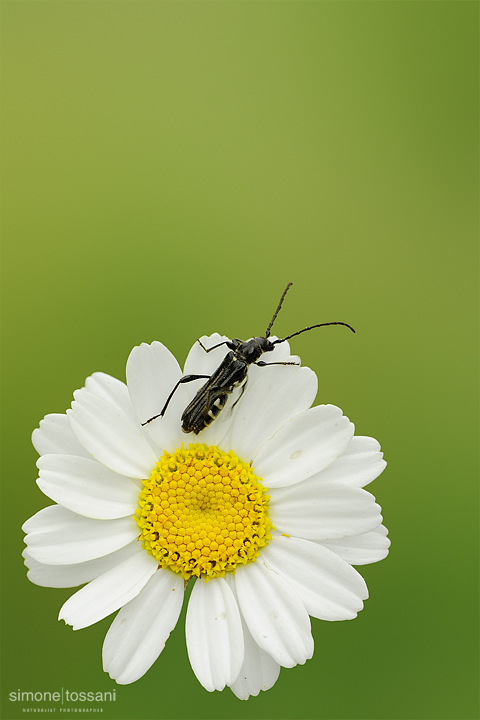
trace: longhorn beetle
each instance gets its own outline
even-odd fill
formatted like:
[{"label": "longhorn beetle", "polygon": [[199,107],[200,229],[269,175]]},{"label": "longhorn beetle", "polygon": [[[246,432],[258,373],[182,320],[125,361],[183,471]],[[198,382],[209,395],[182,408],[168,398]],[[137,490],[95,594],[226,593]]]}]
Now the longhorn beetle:
[{"label": "longhorn beetle", "polygon": [[225,405],[229,396],[237,386],[242,385],[242,390],[234,405],[239,401],[245,390],[247,382],[248,367],[252,364],[262,367],[270,365],[299,365],[295,362],[277,362],[267,363],[259,359],[263,353],[273,351],[276,345],[300,334],[315,328],[330,325],[343,325],[355,332],[352,326],[342,322],[333,322],[317,324],[296,332],[289,336],[273,341],[269,340],[270,332],[274,322],[280,310],[286,294],[292,284],[290,281],[285,289],[264,337],[255,337],[245,341],[237,339],[224,341],[206,349],[198,338],[197,341],[204,351],[208,353],[225,344],[230,350],[212,375],[186,375],[179,380],[168,397],[161,412],[141,425],[145,425],[159,417],[163,417],[172,397],[180,384],[206,378],[207,382],[201,387],[182,415],[181,419],[183,432],[187,433],[191,432],[198,434],[214,421]]}]

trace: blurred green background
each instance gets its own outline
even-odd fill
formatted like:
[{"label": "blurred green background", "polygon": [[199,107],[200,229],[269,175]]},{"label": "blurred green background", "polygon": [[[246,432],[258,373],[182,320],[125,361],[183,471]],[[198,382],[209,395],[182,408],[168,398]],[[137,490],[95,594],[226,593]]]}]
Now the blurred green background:
[{"label": "blurred green background", "polygon": [[159,339],[182,361],[197,336],[215,331],[243,338],[263,333],[287,281],[295,283],[274,328],[281,337],[313,323],[342,320],[356,327],[356,336],[339,327],[316,330],[292,340],[292,349],[320,376],[317,403],[336,403],[356,424],[357,432],[378,438],[390,467],[371,487],[382,507],[392,540],[391,556],[380,564],[362,567],[372,597],[355,622],[331,623],[312,620],[316,655],[303,666],[283,671],[274,689],[244,703],[229,692],[208,694],[195,679],[185,651],[184,612],[160,659],[138,683],[117,688],[117,701],[103,710],[104,718],[309,718],[478,718],[477,391],[478,4],[474,2],[286,2],[2,1],[3,105],[3,663],[2,718],[26,717],[7,695],[15,690],[109,690],[115,686],[101,668],[101,647],[112,618],[77,633],[56,619],[60,607],[73,591],[41,588],[28,582],[22,562],[22,521],[51,502],[38,491],[31,431],[46,413],[64,411],[87,375],[99,369],[123,379],[126,359],[133,345]]}]

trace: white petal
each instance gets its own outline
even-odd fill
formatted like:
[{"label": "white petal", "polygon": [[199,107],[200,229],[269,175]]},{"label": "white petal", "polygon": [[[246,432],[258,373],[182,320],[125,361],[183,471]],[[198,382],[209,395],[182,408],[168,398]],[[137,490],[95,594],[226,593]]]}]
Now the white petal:
[{"label": "white petal", "polygon": [[365,582],[359,573],[337,555],[319,544],[298,538],[278,536],[272,539],[266,548],[262,549],[262,559],[269,566],[286,577],[302,600],[309,615],[328,621],[353,619],[363,607],[363,600],[369,596]]},{"label": "white petal", "polygon": [[[143,343],[132,350],[128,359],[126,371],[128,390],[139,421],[143,423],[161,412],[169,395],[182,375],[180,367],[174,356],[162,343],[155,341],[150,345]],[[147,434],[151,436],[160,448],[172,450],[178,446],[182,438],[180,418],[183,411],[188,403],[189,394],[185,384],[181,384],[177,389],[169,404],[165,415],[147,424],[143,428]]]},{"label": "white petal", "polygon": [[95,372],[85,380],[85,390],[102,398],[119,409],[126,415],[136,420],[135,413],[126,384],[112,376],[101,372]]},{"label": "white petal", "polygon": [[313,655],[313,639],[311,634],[309,617],[301,600],[292,587],[283,577],[269,568],[260,558],[254,562],[238,568],[235,575],[235,585],[241,612],[255,642],[279,664],[284,667],[292,667],[298,663],[302,664]]},{"label": "white petal", "polygon": [[344,484],[323,483],[318,475],[297,485],[284,488],[272,489],[268,515],[279,532],[307,539],[315,540],[332,539],[369,532],[382,523],[380,509],[372,495],[364,490]]},{"label": "white petal", "polygon": [[27,550],[22,551],[28,570],[27,576],[30,581],[39,586],[60,588],[77,586],[89,582],[134,554],[138,551],[138,544],[136,540],[119,550],[103,557],[73,565],[47,565],[34,560],[29,554]]},{"label": "white petal", "polygon": [[[86,390],[103,398],[112,404],[133,420],[136,426],[140,423],[134,408],[126,384],[109,375],[98,372],[87,378],[85,385]],[[151,446],[156,456],[160,457],[162,450],[146,431],[144,437]]]},{"label": "white petal", "polygon": [[[272,364],[273,363],[288,363],[294,366],[301,367],[301,358],[297,355],[291,355],[290,353],[289,342],[284,343],[276,346],[273,351],[265,354],[261,357],[261,361]],[[254,364],[249,366],[248,375],[248,383],[250,385],[259,377],[271,368],[258,366]],[[278,339],[274,336],[272,336],[268,339],[273,340]]]},{"label": "white petal", "polygon": [[59,614],[59,619],[63,619],[67,624],[72,625],[74,630],[89,626],[99,621],[124,605],[137,596],[141,590],[156,571],[159,563],[139,546],[137,553],[92,581],[73,595],[62,607]]},{"label": "white petal", "polygon": [[244,634],[245,648],[245,658],[237,680],[229,686],[232,691],[240,700],[246,700],[251,696],[257,696],[260,691],[265,691],[271,688],[275,683],[278,678],[280,671],[280,665],[256,644],[251,635],[246,625],[242,620],[242,626]]},{"label": "white petal", "polygon": [[72,404],[72,409],[67,411],[73,430],[79,440],[97,460],[114,471],[126,476],[139,479],[148,478],[158,459],[144,436],[143,429],[112,404],[97,396],[92,394],[85,390],[79,390],[74,393],[75,400]]},{"label": "white petal", "polygon": [[138,538],[140,531],[136,522],[130,517],[111,520],[100,520],[88,518],[75,514],[56,504],[42,510],[24,524],[23,530],[29,533],[25,538],[30,556],[41,563],[57,565],[82,563],[112,553]]},{"label": "white petal", "polygon": [[315,397],[317,390],[317,377],[310,369],[293,366],[274,366],[263,368],[254,381],[249,382],[235,415],[232,432],[232,445],[237,455],[248,463],[266,440],[270,438],[289,420],[295,415],[309,408]]},{"label": "white petal", "polygon": [[207,583],[202,580],[197,580],[192,591],[188,605],[186,620],[186,638],[188,654],[192,668],[198,680],[208,691],[219,690],[234,682],[240,671],[244,656],[244,643],[240,615],[236,601],[228,584],[222,577],[211,580]]},{"label": "white petal", "polygon": [[386,466],[379,444],[375,439],[369,437],[355,436],[351,441],[344,453],[321,473],[321,481],[345,483],[358,487],[363,487],[379,476]]},{"label": "white petal", "polygon": [[348,447],[354,432],[354,426],[342,413],[340,409],[332,405],[321,405],[309,409],[296,415],[288,422],[269,440],[261,447],[254,460],[254,472],[263,479],[268,488],[280,487],[299,483],[330,465]]},{"label": "white petal", "polygon": [[100,519],[112,519],[133,515],[137,507],[140,489],[138,482],[116,473],[94,460],[70,455],[43,455],[37,462],[40,472],[40,477],[36,482],[44,494],[73,512],[88,517]]},{"label": "white petal", "polygon": [[177,622],[182,606],[184,594],[184,580],[178,575],[168,570],[158,569],[139,594],[122,608],[112,624],[105,638],[103,649],[103,668],[119,684],[132,683],[144,675],[161,653],[170,634]]},{"label": "white petal", "polygon": [[347,537],[334,540],[322,540],[320,544],[336,553],[347,562],[352,565],[362,565],[380,561],[386,557],[391,543],[387,535],[389,531],[381,524],[379,527],[367,533],[360,535]]},{"label": "white petal", "polygon": [[[186,359],[184,369],[184,375],[193,374],[200,374],[211,375],[217,368],[230,350],[225,344],[209,352],[204,351],[197,340],[193,345]],[[214,333],[209,336],[203,336],[199,339],[207,350],[218,344],[230,340],[225,336]],[[189,393],[193,397],[194,393]]]},{"label": "white petal", "polygon": [[46,532],[61,528],[71,520],[73,516],[71,512],[60,506],[55,505],[44,508],[28,519],[23,525],[21,529],[26,533]]},{"label": "white petal", "polygon": [[66,414],[48,414],[40,423],[40,427],[34,430],[32,434],[32,442],[35,448],[40,455],[53,453],[66,454],[72,454],[90,458],[91,454],[81,445],[71,428],[69,420]]},{"label": "white petal", "polygon": [[[230,689],[239,699],[246,700],[251,696],[257,696],[260,691],[264,691],[270,689],[275,683],[278,678],[280,671],[280,665],[268,654],[257,645],[252,636],[242,616],[242,626],[245,650],[243,664],[239,674],[235,682],[230,685]],[[226,580],[230,580],[229,584],[235,596],[235,583],[232,574],[227,574]]]}]

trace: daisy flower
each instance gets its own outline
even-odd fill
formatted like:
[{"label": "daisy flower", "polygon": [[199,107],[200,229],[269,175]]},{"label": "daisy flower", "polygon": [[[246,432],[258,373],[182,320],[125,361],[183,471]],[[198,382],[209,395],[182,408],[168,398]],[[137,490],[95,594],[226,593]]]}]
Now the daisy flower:
[{"label": "daisy flower", "polygon": [[[186,638],[189,660],[197,679],[209,692],[229,687],[241,700],[274,686],[281,667],[292,667],[312,657],[314,647],[309,615],[328,621],[354,619],[368,595],[365,581],[353,566],[375,562],[387,556],[389,543],[378,504],[363,487],[377,477],[386,466],[378,443],[370,437],[354,437],[354,425],[333,405],[311,407],[317,392],[317,377],[311,369],[294,365],[250,366],[246,392],[235,391],[218,417],[198,435],[182,433],[180,416],[205,380],[179,385],[164,416],[142,426],[162,409],[169,394],[183,374],[211,375],[226,354],[225,345],[207,354],[196,341],[188,355],[183,372],[174,357],[160,341],[135,347],[127,360],[126,384],[108,375],[95,372],[76,393],[67,414],[48,414],[33,433],[33,443],[40,455],[38,486],[53,503],[25,522],[27,548],[24,553],[30,581],[48,587],[81,587],[61,608],[59,617],[76,630],[90,625],[119,610],[104,640],[103,669],[120,684],[132,683],[144,675],[159,656],[178,619],[188,581],[194,579],[186,616]],[[287,342],[275,346],[271,361],[293,361]],[[200,339],[207,349],[228,339],[216,334]]]}]

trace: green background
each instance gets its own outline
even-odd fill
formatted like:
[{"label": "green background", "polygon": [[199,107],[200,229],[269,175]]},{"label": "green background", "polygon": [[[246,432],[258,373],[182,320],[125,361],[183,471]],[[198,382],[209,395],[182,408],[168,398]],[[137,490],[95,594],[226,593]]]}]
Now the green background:
[{"label": "green background", "polygon": [[3,102],[3,661],[2,718],[26,717],[8,698],[9,691],[24,690],[111,690],[115,685],[101,669],[101,645],[112,618],[76,633],[55,618],[72,591],[41,588],[28,582],[22,562],[22,521],[49,503],[36,486],[36,455],[29,436],[45,413],[64,412],[87,375],[99,369],[123,379],[128,353],[135,344],[161,339],[182,362],[196,337],[214,331],[243,338],[263,333],[287,281],[294,283],[274,329],[281,337],[313,323],[342,320],[356,327],[356,336],[341,328],[315,330],[292,340],[292,349],[320,376],[317,403],[336,403],[356,423],[357,431],[380,440],[389,466],[373,486],[392,539],[391,555],[382,563],[361,568],[372,596],[355,622],[331,623],[312,620],[316,655],[303,666],[283,671],[273,689],[244,703],[227,690],[209,694],[196,682],[185,651],[184,612],[160,659],[137,684],[117,687],[117,703],[104,707],[103,718],[478,718],[477,405],[477,196],[478,4],[474,2],[288,2],[2,1]]}]

